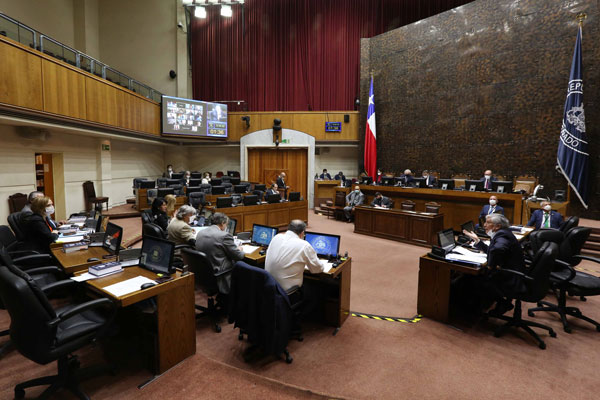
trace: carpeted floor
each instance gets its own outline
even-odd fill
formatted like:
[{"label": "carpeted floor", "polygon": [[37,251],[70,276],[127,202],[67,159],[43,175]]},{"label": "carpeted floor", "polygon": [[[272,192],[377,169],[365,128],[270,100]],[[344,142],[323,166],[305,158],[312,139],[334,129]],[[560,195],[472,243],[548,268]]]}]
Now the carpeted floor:
[{"label": "carpeted floor", "polygon": [[[84,387],[93,398],[306,398],[315,397],[368,399],[373,398],[477,399],[486,398],[544,399],[559,398],[593,399],[600,389],[597,372],[600,368],[600,350],[596,349],[600,336],[590,325],[572,320],[573,334],[565,334],[556,315],[537,314],[535,319],[552,326],[559,335],[555,339],[542,334],[549,348],[542,352],[526,334],[508,334],[500,338],[492,337],[491,330],[495,322],[459,320],[447,325],[425,319],[415,324],[350,317],[336,336],[331,335],[333,329],[306,322],[303,342],[291,341],[289,347],[295,361],[290,365],[270,359],[251,364],[244,363],[242,353],[248,343],[238,341],[237,332],[223,321],[221,334],[214,333],[206,320],[197,321],[197,353],[142,389],[136,387],[151,376],[138,363],[123,361],[122,369],[116,377],[100,377],[85,383]],[[351,310],[400,317],[411,317],[416,314],[418,259],[428,249],[352,233],[354,226],[309,213],[309,230],[341,234],[341,253],[347,251],[352,258]],[[13,351],[0,359],[5,371],[0,377],[0,398],[10,398],[14,383],[53,371],[56,365],[38,366]],[[600,319],[600,299],[590,297],[586,303],[573,298],[569,300],[592,318]],[[120,219],[127,232],[135,233],[135,219]],[[98,348],[82,353],[82,359],[96,359],[100,353]],[[9,317],[0,310],[0,330],[9,325]],[[600,272],[600,265],[582,264],[584,268]],[[592,225],[584,221],[580,225]]]}]

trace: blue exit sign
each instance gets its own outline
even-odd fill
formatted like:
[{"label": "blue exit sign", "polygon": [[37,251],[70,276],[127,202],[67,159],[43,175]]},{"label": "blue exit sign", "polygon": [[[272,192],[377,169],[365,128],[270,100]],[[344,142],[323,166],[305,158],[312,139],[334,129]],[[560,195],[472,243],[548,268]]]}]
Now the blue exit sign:
[{"label": "blue exit sign", "polygon": [[342,123],[340,122],[325,122],[325,131],[328,132],[341,132],[342,128]]}]

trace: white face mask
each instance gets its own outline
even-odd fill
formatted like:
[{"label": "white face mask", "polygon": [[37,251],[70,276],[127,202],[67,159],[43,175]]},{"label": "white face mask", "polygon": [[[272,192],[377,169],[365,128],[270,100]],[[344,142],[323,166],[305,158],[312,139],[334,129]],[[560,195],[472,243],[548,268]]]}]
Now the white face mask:
[{"label": "white face mask", "polygon": [[379,175],[383,174],[379,171],[378,174]]},{"label": "white face mask", "polygon": [[173,171],[172,168],[168,168],[168,172],[172,172]]},{"label": "white face mask", "polygon": [[47,208],[46,206],[45,212],[46,210],[46,215],[49,215],[47,216],[54,214],[55,210],[54,206],[48,206]]},{"label": "white face mask", "polygon": [[545,205],[543,209],[548,212],[550,212],[552,208],[551,209],[551,205]]},{"label": "white face mask", "polygon": [[190,178],[189,174],[188,176],[187,174],[185,177],[186,180],[189,180]]},{"label": "white face mask", "polygon": [[357,194],[360,193],[360,190],[356,189],[358,190],[355,190],[356,195]]},{"label": "white face mask", "polygon": [[486,233],[491,239],[495,233],[495,232],[491,230],[487,230],[489,231],[486,231]]},{"label": "white face mask", "polygon": [[495,200],[489,200],[489,204],[492,206],[495,206],[497,203],[497,201]]},{"label": "white face mask", "polygon": [[485,175],[485,179],[488,179],[488,181],[491,177],[491,175]]}]

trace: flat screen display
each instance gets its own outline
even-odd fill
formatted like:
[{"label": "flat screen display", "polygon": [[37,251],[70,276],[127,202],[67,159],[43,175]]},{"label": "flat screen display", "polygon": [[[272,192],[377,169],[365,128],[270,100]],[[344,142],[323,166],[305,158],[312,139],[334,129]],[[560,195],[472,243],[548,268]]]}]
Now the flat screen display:
[{"label": "flat screen display", "polygon": [[340,239],[340,235],[332,235],[320,233],[310,232],[305,232],[305,239],[313,248],[316,252],[318,256],[327,257],[337,257],[339,252]]},{"label": "flat screen display", "polygon": [[269,245],[272,239],[278,232],[278,228],[274,228],[272,227],[255,224],[254,223],[252,233],[252,237],[251,241],[254,243],[265,246]]},{"label": "flat screen display", "polygon": [[172,271],[172,261],[174,250],[174,243],[166,240],[145,236],[143,242],[140,257],[140,265],[144,268],[157,273],[170,274]]},{"label": "flat screen display", "polygon": [[106,228],[104,237],[103,246],[109,253],[114,255],[118,255],[120,249],[122,238],[123,229],[119,226],[108,221]]},{"label": "flat screen display", "polygon": [[227,138],[227,105],[166,96],[162,96],[162,134],[173,136],[200,137]]}]

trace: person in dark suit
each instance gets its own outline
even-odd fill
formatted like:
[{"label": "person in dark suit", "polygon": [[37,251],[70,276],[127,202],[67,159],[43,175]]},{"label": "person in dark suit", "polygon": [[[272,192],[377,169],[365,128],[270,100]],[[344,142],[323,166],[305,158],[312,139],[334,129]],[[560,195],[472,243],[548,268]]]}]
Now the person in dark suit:
[{"label": "person in dark suit", "polygon": [[[233,236],[226,230],[229,219],[225,214],[217,212],[212,217],[212,225],[205,229],[199,231],[196,237],[196,241],[195,246],[197,250],[205,253],[212,267],[214,272],[232,271],[235,262],[240,261],[244,258],[244,253],[241,247],[235,244]],[[217,284],[219,288],[219,292],[223,294],[229,294],[231,282],[231,274],[227,273],[217,278]]]},{"label": "person in dark suit", "polygon": [[276,181],[278,188],[283,189],[287,189],[286,182],[285,183],[286,176],[285,172],[281,172]]},{"label": "person in dark suit", "polygon": [[[26,216],[32,213],[31,206],[32,201],[36,198],[45,196],[43,192],[38,191],[34,191],[28,194],[28,201],[21,211],[22,212],[21,219],[20,217],[22,223]],[[50,215],[46,215],[46,220],[50,226],[51,229],[54,230],[58,229],[58,227],[68,222],[66,221],[54,221]]]},{"label": "person in dark suit", "polygon": [[339,173],[335,175],[334,179],[337,180],[345,181],[346,179],[346,178],[342,171],[339,171]]},{"label": "person in dark suit", "polygon": [[212,121],[217,121],[226,120],[226,115],[224,111],[222,110],[220,105],[215,105],[215,106],[209,113],[209,120]]},{"label": "person in dark suit", "polygon": [[185,171],[183,178],[180,181],[181,185],[185,186],[189,186],[189,182],[191,178],[191,172],[189,171]]},{"label": "person in dark suit", "polygon": [[536,229],[545,228],[551,228],[558,229],[563,221],[563,216],[558,212],[552,210],[551,203],[547,201],[543,201],[540,205],[542,209],[535,210],[532,214],[530,219],[527,224],[527,226],[532,226]]},{"label": "person in dark suit", "polygon": [[166,212],[167,210],[167,204],[165,200],[161,197],[156,197],[152,204],[152,215],[154,219],[154,223],[155,223],[163,229],[163,231],[167,232],[168,225],[169,223],[169,219]]},{"label": "person in dark suit", "polygon": [[463,233],[472,239],[476,248],[487,253],[487,264],[488,272],[477,279],[479,294],[489,303],[496,301],[496,307],[491,312],[497,315],[501,315],[513,308],[512,302],[505,298],[505,292],[516,293],[525,290],[524,283],[519,277],[498,272],[499,269],[509,269],[524,273],[525,265],[523,251],[516,237],[509,228],[510,224],[506,217],[499,214],[488,214],[484,226],[485,231],[491,238],[489,246],[483,243],[475,233],[464,230]]},{"label": "person in dark suit", "polygon": [[484,182],[484,189],[487,190],[491,190],[492,186],[491,182],[493,181],[497,181],[497,178],[494,177],[491,170],[487,170],[484,172],[484,176],[480,179],[480,182]]},{"label": "person in dark suit", "polygon": [[165,178],[171,179],[173,171],[173,168],[171,164],[170,164],[168,165],[167,166],[167,171],[164,173],[163,173],[162,177]]},{"label": "person in dark suit", "polygon": [[59,235],[53,232],[53,229],[46,218],[50,215],[54,213],[54,208],[52,200],[46,196],[34,198],[31,204],[31,212],[23,217],[23,226],[26,248],[43,253],[50,254],[49,245],[55,242]]},{"label": "person in dark suit", "polygon": [[384,196],[379,192],[376,192],[374,200],[371,202],[371,206],[375,207],[376,206],[386,208],[390,208],[391,206],[391,202],[389,198]]},{"label": "person in dark suit", "polygon": [[363,204],[365,199],[365,195],[360,191],[360,187],[358,185],[354,187],[354,191],[350,192],[346,197],[346,207],[344,208],[344,212],[347,222],[351,222],[355,207]]},{"label": "person in dark suit", "polygon": [[279,194],[279,191],[277,189],[277,184],[272,184],[270,188],[266,191],[266,195],[275,194]]},{"label": "person in dark suit", "polygon": [[332,180],[331,176],[327,171],[327,169],[323,169],[323,173],[320,175],[320,179],[325,180]]},{"label": "person in dark suit", "polygon": [[410,169],[406,169],[403,174],[403,175],[400,176],[400,180],[398,184],[399,185],[408,186],[412,186],[413,178],[412,173]]},{"label": "person in dark suit", "polygon": [[422,173],[422,177],[425,178],[425,185],[428,187],[433,187],[437,186],[437,181],[435,177],[436,176],[430,175],[428,170],[424,170]]},{"label": "person in dark suit", "polygon": [[484,206],[483,207],[480,213],[479,218],[480,219],[485,218],[487,215],[495,213],[502,214],[503,216],[504,212],[504,211],[503,207],[499,206],[497,197],[495,195],[491,195],[489,199],[489,204]]}]

